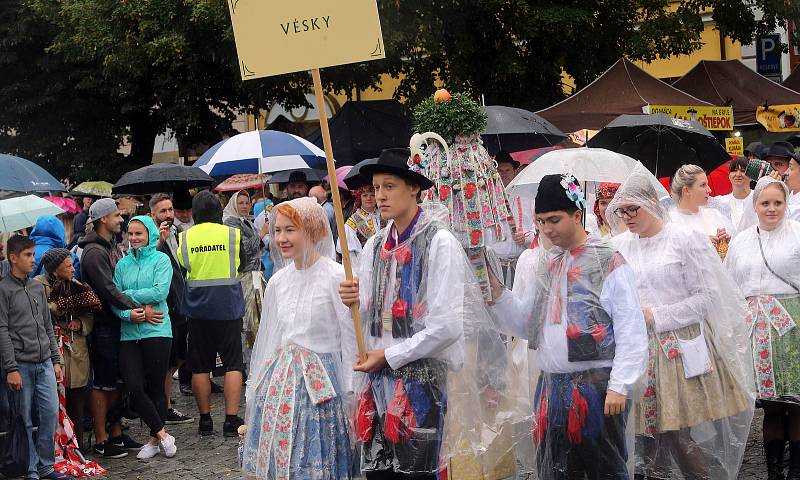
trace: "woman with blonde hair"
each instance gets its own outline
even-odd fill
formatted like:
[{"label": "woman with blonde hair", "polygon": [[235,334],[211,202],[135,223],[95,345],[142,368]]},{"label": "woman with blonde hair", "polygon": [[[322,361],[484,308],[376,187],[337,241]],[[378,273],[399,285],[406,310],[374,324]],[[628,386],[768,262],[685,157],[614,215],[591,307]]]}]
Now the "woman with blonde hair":
[{"label": "woman with blonde hair", "polygon": [[707,236],[723,258],[734,230],[733,226],[730,220],[717,210],[708,207],[711,190],[705,171],[697,165],[688,164],[680,167],[671,180],[670,193],[677,206],[669,212],[672,222],[682,225]]}]

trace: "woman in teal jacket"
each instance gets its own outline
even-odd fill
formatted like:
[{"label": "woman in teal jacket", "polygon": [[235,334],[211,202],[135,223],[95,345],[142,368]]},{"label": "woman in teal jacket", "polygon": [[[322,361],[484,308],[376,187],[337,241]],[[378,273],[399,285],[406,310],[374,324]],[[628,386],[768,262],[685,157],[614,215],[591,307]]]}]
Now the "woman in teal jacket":
[{"label": "woman in teal jacket", "polygon": [[167,411],[164,384],[169,365],[172,331],[166,302],[172,277],[172,265],[167,255],[156,250],[159,232],[150,216],[137,216],[130,220],[128,227],[128,236],[131,246],[127,255],[117,263],[113,279],[115,285],[124,294],[128,296],[137,307],[129,310],[113,309],[121,319],[120,365],[121,375],[129,391],[134,408],[149,428],[151,437],[138,453],[137,458],[144,459],[153,457],[162,450],[167,457],[173,457],[177,450],[174,437],[168,434],[163,427]]}]

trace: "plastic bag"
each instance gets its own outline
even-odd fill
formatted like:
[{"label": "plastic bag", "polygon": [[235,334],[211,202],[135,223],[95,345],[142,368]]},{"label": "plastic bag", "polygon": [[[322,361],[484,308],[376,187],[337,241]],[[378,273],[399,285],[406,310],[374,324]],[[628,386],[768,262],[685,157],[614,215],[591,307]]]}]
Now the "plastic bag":
[{"label": "plastic bag", "polygon": [[0,461],[0,472],[6,477],[14,477],[23,476],[27,473],[29,464],[29,451],[30,447],[28,440],[25,421],[21,413],[21,392],[8,392],[9,420],[9,427],[6,435],[2,441]]}]

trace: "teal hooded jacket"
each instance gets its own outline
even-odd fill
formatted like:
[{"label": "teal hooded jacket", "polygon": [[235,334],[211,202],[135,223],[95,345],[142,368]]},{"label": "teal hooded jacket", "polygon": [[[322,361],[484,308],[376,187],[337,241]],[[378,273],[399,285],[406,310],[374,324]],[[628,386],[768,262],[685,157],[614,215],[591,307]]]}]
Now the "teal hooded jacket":
[{"label": "teal hooded jacket", "polygon": [[137,249],[130,248],[127,255],[118,262],[114,272],[113,281],[117,288],[137,305],[141,306],[152,305],[153,309],[163,312],[164,317],[161,323],[153,324],[146,321],[138,323],[130,321],[131,310],[121,310],[112,306],[115,314],[121,318],[121,341],[133,341],[156,337],[172,338],[172,330],[168,312],[167,299],[172,278],[172,265],[168,256],[156,249],[159,235],[158,229],[150,216],[136,216],[130,221],[143,223],[149,233],[148,245]]}]

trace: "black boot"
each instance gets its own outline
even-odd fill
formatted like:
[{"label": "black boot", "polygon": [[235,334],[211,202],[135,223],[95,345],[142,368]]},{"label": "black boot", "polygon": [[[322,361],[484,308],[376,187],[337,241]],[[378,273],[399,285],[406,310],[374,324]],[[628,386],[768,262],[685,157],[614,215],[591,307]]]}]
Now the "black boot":
[{"label": "black boot", "polygon": [[789,441],[790,463],[789,472],[787,480],[800,480],[800,441]]},{"label": "black boot", "polygon": [[784,480],[783,465],[785,442],[784,440],[772,440],[774,441],[765,442],[765,450],[768,475],[768,480]]}]

